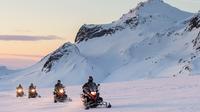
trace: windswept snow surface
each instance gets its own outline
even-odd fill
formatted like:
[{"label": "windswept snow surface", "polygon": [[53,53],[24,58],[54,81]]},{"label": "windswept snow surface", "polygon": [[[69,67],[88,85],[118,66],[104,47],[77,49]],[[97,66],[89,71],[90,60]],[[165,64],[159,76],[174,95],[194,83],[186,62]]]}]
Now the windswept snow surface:
[{"label": "windswept snow surface", "polygon": [[38,88],[39,94],[43,97],[34,99],[28,99],[27,96],[22,98],[15,98],[15,91],[0,91],[0,112],[199,112],[200,108],[200,80],[200,76],[184,76],[186,77],[163,78],[142,80],[125,82],[101,84],[100,91],[102,97],[107,101],[111,103],[113,107],[109,109],[105,108],[99,109],[84,110],[80,97],[81,91],[81,86],[73,86],[67,87],[67,92],[69,96],[73,99],[73,102],[59,103],[55,104],[53,103],[52,88],[48,88],[44,89]]}]

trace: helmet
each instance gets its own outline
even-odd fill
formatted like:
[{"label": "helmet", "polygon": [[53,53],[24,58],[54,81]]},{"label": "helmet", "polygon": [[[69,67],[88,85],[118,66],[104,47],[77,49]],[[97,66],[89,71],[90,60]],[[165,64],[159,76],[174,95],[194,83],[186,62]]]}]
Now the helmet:
[{"label": "helmet", "polygon": [[22,87],[22,85],[20,83],[18,87]]},{"label": "helmet", "polygon": [[91,76],[89,76],[88,82],[93,82],[93,77]]},{"label": "helmet", "polygon": [[31,86],[33,86],[33,83],[31,83]]},{"label": "helmet", "polygon": [[61,83],[60,79],[59,81],[58,79],[57,83]]}]

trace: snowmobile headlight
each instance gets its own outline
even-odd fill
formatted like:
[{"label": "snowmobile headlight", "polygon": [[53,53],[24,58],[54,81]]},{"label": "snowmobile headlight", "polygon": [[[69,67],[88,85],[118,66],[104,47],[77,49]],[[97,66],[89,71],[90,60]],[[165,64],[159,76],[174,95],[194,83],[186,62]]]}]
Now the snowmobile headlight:
[{"label": "snowmobile headlight", "polygon": [[91,92],[91,93],[94,97],[96,94],[96,92]]},{"label": "snowmobile headlight", "polygon": [[24,90],[21,89],[17,89],[17,92],[20,93]]},{"label": "snowmobile headlight", "polygon": [[31,91],[33,94],[36,90],[35,89],[31,89]]},{"label": "snowmobile headlight", "polygon": [[61,93],[64,93],[64,90],[63,89],[59,89],[60,94]]}]

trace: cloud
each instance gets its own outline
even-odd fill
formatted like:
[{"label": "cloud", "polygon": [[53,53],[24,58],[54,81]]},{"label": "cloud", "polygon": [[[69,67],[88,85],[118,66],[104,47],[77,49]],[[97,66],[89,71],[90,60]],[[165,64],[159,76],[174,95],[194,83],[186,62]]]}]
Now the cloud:
[{"label": "cloud", "polygon": [[22,29],[16,29],[15,32],[25,33],[29,33],[33,31],[30,30]]},{"label": "cloud", "polygon": [[42,36],[38,36],[26,35],[0,35],[0,40],[5,41],[32,41],[47,40],[61,40],[64,39],[55,35]]}]

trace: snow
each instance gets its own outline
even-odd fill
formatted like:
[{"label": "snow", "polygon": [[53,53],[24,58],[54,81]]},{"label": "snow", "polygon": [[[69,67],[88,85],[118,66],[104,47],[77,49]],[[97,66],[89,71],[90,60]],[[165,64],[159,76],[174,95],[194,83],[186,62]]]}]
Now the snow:
[{"label": "snow", "polygon": [[[97,37],[91,38],[82,36],[83,41],[75,43],[71,43],[67,42],[56,50],[46,56],[33,66],[24,69],[13,71],[4,67],[0,67],[0,112],[67,112],[81,112],[85,111],[80,99],[81,89],[81,85],[87,80],[88,76],[92,75],[97,83],[101,83],[100,92],[105,101],[111,102],[114,108],[108,109],[92,109],[86,111],[99,112],[198,112],[200,109],[200,74],[200,52],[198,48],[200,45],[199,39],[200,29],[197,24],[198,21],[191,21],[192,18],[199,18],[198,14],[193,14],[186,12],[180,10],[167,4],[160,0],[148,0],[147,2],[139,3],[137,7],[124,14],[120,19],[109,24],[95,25],[82,25],[87,29],[98,27],[93,33],[105,32],[110,29],[112,33]],[[63,84],[67,86],[67,92],[74,102],[59,103],[54,105],[52,93],[54,84],[58,79],[62,80]],[[43,98],[29,99],[27,97],[19,98],[15,98],[15,89],[17,84],[22,84],[26,89],[31,82],[38,86],[39,93]],[[84,40],[83,38],[90,38]]]},{"label": "snow", "polygon": [[190,17],[191,13],[182,13],[184,12],[174,7],[169,5],[170,4],[165,3],[161,0],[148,0],[145,2],[140,2],[137,6],[136,8],[131,9],[129,13],[123,15],[120,19],[120,20],[117,21],[117,23],[121,23],[125,21],[129,18],[135,17],[139,16],[141,18],[145,18],[151,16],[151,17],[155,16],[156,17],[160,17],[170,19],[170,21],[177,22],[177,20],[180,20],[185,18],[186,19],[189,15]]},{"label": "snow", "polygon": [[7,66],[1,66],[0,64],[0,76],[3,76],[8,75],[16,71],[17,70],[11,70],[6,67]]},{"label": "snow", "polygon": [[42,88],[38,87],[39,93],[42,97],[34,99],[28,99],[27,96],[20,98],[15,98],[15,90],[0,91],[0,112],[89,112],[87,111],[96,112],[170,112],[198,112],[200,108],[200,86],[199,79],[200,81],[200,76],[186,76],[184,77],[163,78],[151,79],[145,79],[134,81],[121,82],[113,83],[102,83],[100,89],[101,96],[105,99],[104,100],[111,103],[113,107],[109,109],[105,108],[100,109],[100,108],[88,110],[84,110],[80,97],[81,91],[81,86],[66,86],[68,95],[72,98],[72,102],[59,103],[55,104],[53,102],[53,98],[52,94],[53,88]]},{"label": "snow", "polygon": [[200,58],[196,58],[193,62],[192,60],[192,64],[193,68],[192,66],[193,70],[192,72],[194,72],[191,74],[198,74],[200,71],[199,67],[200,65]]}]

